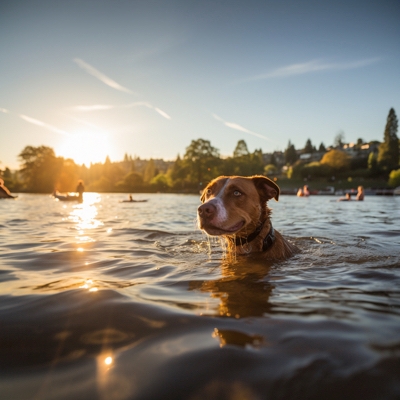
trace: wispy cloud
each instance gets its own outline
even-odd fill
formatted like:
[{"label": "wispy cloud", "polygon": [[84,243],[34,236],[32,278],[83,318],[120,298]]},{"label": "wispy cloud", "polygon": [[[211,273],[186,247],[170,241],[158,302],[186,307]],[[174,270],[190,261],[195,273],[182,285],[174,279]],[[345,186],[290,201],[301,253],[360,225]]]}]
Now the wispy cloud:
[{"label": "wispy cloud", "polygon": [[127,109],[141,106],[149,108],[154,110],[162,116],[167,119],[171,119],[171,117],[164,111],[154,106],[151,103],[144,101],[135,102],[126,104],[115,105],[109,104],[103,104],[87,105],[89,106],[82,105],[76,106],[71,109],[81,112],[87,112],[107,110],[118,109]]},{"label": "wispy cloud", "polygon": [[[154,106],[148,102],[142,101],[132,103],[119,105],[102,104],[98,104],[86,106],[79,106],[73,107],[74,110],[82,112],[96,111],[116,109],[126,109],[139,106],[143,106],[154,110],[162,116],[167,119],[171,119],[171,117],[164,111]],[[129,89],[124,87],[95,68],[79,58],[75,58],[74,61],[78,66],[90,74],[98,79],[105,84],[117,90],[128,93],[132,94],[136,94]]]},{"label": "wispy cloud", "polygon": [[252,131],[236,123],[226,121],[217,115],[216,114],[212,114],[213,117],[217,120],[221,122],[226,126],[232,129],[234,129],[252,135],[270,142],[276,143],[278,143],[274,141],[265,136],[258,133]]},{"label": "wispy cloud", "polygon": [[64,135],[68,135],[68,132],[62,130],[55,127],[51,125],[36,119],[30,117],[25,115],[20,114],[19,117],[26,121],[30,123],[44,128],[52,132]]},{"label": "wispy cloud", "polygon": [[98,70],[84,61],[78,58],[75,58],[74,61],[77,65],[91,75],[95,77],[108,86],[117,90],[128,93],[133,94],[133,92],[129,89],[121,85]]},{"label": "wispy cloud", "polygon": [[94,129],[99,131],[103,131],[103,129],[92,123],[85,120],[79,118],[73,117],[67,114],[61,113],[61,115],[69,119],[78,123]]},{"label": "wispy cloud", "polygon": [[160,114],[162,116],[167,119],[171,119],[171,118],[167,113],[160,109],[156,107],[154,107],[154,110]]},{"label": "wispy cloud", "polygon": [[262,80],[273,78],[281,78],[311,73],[320,71],[337,70],[347,70],[365,67],[381,61],[381,58],[371,58],[369,59],[364,59],[355,61],[340,63],[331,63],[316,59],[303,63],[292,64],[269,71],[265,73],[246,78],[239,82]]},{"label": "wispy cloud", "polygon": [[11,112],[10,111],[4,108],[0,108],[0,112],[7,113],[7,114]]}]

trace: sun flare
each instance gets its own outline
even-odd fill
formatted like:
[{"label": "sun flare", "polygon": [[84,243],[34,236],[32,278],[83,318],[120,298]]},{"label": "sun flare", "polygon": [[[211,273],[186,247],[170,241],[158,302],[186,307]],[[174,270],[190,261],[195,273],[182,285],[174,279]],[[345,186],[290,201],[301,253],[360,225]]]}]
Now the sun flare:
[{"label": "sun flare", "polygon": [[56,150],[57,154],[65,158],[71,158],[78,164],[85,164],[88,166],[92,163],[103,162],[110,153],[110,144],[107,133],[97,132],[80,131],[80,132],[73,133],[65,137]]}]

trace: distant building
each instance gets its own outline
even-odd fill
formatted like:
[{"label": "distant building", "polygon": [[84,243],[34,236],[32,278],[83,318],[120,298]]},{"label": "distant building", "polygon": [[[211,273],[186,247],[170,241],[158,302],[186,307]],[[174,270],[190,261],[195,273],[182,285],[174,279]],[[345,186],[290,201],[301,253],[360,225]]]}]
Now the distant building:
[{"label": "distant building", "polygon": [[299,158],[300,160],[308,162],[308,163],[313,162],[317,162],[321,160],[323,156],[326,152],[315,152],[311,153],[308,153],[300,154]]},{"label": "distant building", "polygon": [[342,146],[342,150],[346,152],[351,158],[368,158],[368,157],[371,152],[373,153],[377,153],[379,148],[380,142],[374,141],[375,142],[365,143],[359,145],[352,143],[345,144]]}]

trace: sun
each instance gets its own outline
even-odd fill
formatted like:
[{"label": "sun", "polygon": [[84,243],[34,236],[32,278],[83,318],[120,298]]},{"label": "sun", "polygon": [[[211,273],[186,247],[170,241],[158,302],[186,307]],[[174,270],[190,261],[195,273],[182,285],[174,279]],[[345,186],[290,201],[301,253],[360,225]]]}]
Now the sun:
[{"label": "sun", "polygon": [[72,133],[65,137],[56,150],[56,154],[65,158],[70,158],[74,160],[76,164],[84,164],[88,166],[92,163],[103,162],[110,153],[110,142],[106,133],[100,132],[79,131],[79,132]]}]

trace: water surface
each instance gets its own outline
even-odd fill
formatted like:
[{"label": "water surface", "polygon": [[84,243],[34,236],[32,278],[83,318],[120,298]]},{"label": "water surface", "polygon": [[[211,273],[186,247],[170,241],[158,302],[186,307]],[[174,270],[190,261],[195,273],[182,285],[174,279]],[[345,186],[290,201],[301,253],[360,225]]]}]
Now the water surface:
[{"label": "water surface", "polygon": [[271,263],[250,256],[227,261],[217,240],[210,240],[196,228],[196,209],[199,204],[199,196],[150,194],[136,195],[137,199],[148,199],[148,203],[121,203],[123,195],[86,193],[84,204],[62,203],[48,196],[23,194],[16,200],[0,200],[0,399],[300,399],[399,399],[400,392],[400,197],[369,196],[362,202],[336,202],[334,196],[303,198],[283,196],[278,203],[272,201],[274,227],[302,248],[302,253],[284,262]]}]

